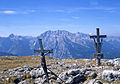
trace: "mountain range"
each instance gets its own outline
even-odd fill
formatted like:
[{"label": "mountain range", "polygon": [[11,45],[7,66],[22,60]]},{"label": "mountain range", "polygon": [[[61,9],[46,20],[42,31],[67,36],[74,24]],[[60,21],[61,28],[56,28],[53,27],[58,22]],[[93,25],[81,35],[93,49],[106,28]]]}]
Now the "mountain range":
[{"label": "mountain range", "polygon": [[[2,52],[7,53],[11,55],[23,56],[36,55],[36,53],[34,53],[34,49],[39,49],[39,44],[38,39],[41,38],[43,43],[44,49],[53,49],[53,53],[49,55],[48,56],[60,58],[93,58],[93,55],[95,52],[93,39],[91,39],[89,38],[89,34],[79,33],[81,32],[73,33],[63,30],[58,30],[56,31],[47,31],[36,37],[28,36],[19,36],[12,34],[11,34],[7,37],[0,37],[0,55],[1,53]],[[110,36],[107,37],[107,38],[103,40],[102,52],[104,53],[104,58],[109,58],[107,59],[115,58],[119,58],[120,54],[119,49],[120,51],[120,37]],[[7,54],[3,54],[1,55],[5,55]]]}]

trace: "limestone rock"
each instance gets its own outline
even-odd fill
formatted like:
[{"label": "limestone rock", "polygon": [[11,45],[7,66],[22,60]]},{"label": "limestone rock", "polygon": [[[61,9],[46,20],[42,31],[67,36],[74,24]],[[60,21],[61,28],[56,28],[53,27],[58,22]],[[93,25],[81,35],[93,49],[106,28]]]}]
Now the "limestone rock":
[{"label": "limestone rock", "polygon": [[120,80],[120,72],[119,71],[109,70],[104,70],[102,74],[102,79],[109,81],[113,81]]},{"label": "limestone rock", "polygon": [[92,77],[92,79],[96,78],[97,76],[96,72],[92,72],[88,75],[91,77]]},{"label": "limestone rock", "polygon": [[80,73],[80,70],[78,69],[74,69],[70,70],[66,73],[68,73],[68,75],[73,75],[74,76]]},{"label": "limestone rock", "polygon": [[45,74],[43,69],[38,69],[40,68],[36,69],[37,70],[34,69],[31,71],[30,72],[31,77],[34,78],[40,77],[44,75]]}]

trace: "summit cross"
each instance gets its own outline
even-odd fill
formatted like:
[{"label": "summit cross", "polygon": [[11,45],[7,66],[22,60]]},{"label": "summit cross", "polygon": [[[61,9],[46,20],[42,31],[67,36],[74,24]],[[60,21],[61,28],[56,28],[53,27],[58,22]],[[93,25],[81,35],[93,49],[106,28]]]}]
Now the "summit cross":
[{"label": "summit cross", "polygon": [[46,76],[46,79],[49,84],[49,81],[47,69],[46,63],[45,56],[46,55],[50,53],[53,53],[53,50],[44,50],[42,43],[42,39],[39,39],[39,42],[41,50],[34,50],[35,53],[39,53],[41,56],[41,65],[43,69]]},{"label": "summit cross", "polygon": [[101,50],[103,39],[104,38],[108,37],[105,35],[100,35],[99,28],[96,28],[96,31],[97,35],[90,36],[90,38],[93,38],[95,46],[96,54],[95,52],[94,56],[97,60],[97,63],[99,67],[101,64],[100,60],[101,60],[102,57],[103,59],[103,53],[101,53]]}]

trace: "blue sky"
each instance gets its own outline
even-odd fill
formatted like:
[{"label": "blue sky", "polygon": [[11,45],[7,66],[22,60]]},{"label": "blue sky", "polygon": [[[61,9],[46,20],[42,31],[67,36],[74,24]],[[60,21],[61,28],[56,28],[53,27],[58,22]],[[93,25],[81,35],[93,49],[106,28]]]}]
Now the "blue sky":
[{"label": "blue sky", "polygon": [[115,36],[120,36],[120,0],[0,0],[0,36],[7,36],[12,33],[16,34],[17,35],[31,36],[35,36],[39,35],[44,32],[48,30],[66,30],[72,32],[77,32],[90,33],[94,34],[95,32],[95,28],[100,26],[102,34],[105,34]]}]

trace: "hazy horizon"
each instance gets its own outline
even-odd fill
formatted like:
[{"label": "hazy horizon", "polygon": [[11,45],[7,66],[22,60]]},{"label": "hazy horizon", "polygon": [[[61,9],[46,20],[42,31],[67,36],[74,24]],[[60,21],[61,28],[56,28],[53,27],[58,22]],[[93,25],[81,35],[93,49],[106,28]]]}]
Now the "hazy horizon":
[{"label": "hazy horizon", "polygon": [[[78,32],[80,31],[76,32],[73,32],[65,30],[48,30],[46,31],[41,33],[35,36],[29,35],[25,35],[19,34],[11,33],[5,36],[0,35],[0,37],[8,37],[12,34],[16,36],[26,36],[35,37],[39,36],[44,33],[48,31],[66,31],[72,33],[79,33],[77,32],[90,35],[96,35],[96,31],[93,32],[95,33],[88,33]],[[100,29],[100,34],[103,35],[107,34],[106,33],[102,33]],[[112,35],[108,35],[106,36],[111,36],[120,37],[120,36]]]}]

